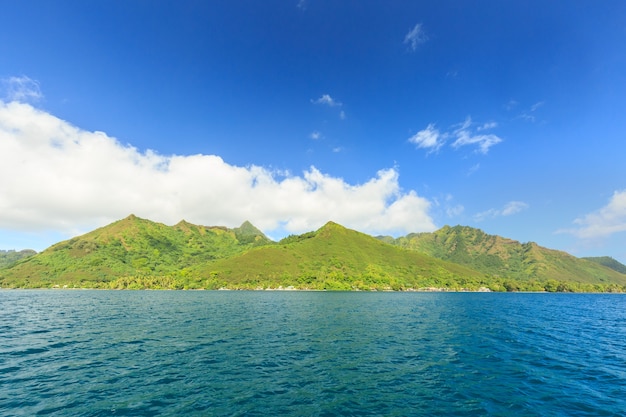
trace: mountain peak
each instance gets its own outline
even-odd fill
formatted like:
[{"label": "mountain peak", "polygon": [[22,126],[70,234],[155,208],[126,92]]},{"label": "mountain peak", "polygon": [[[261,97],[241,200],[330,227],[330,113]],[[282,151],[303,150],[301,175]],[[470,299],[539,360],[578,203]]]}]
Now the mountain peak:
[{"label": "mountain peak", "polygon": [[265,236],[263,232],[262,232],[251,223],[247,220],[242,223],[240,227],[232,229],[234,232],[238,240],[242,243],[256,243],[260,244],[267,243],[271,240]]},{"label": "mountain peak", "polygon": [[336,229],[345,229],[345,227],[333,221],[328,221],[327,223],[322,226],[319,230],[322,231],[320,230],[331,229],[329,230]]}]

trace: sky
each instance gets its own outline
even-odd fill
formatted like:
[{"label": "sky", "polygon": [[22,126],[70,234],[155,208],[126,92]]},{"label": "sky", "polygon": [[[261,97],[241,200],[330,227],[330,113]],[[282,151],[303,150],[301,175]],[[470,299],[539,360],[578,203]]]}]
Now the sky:
[{"label": "sky", "polygon": [[532,242],[579,256],[610,256],[626,264],[626,1],[407,1],[267,0],[164,1],[158,0],[92,1],[0,0],[0,249],[41,249],[133,214],[170,225],[184,219],[195,224],[235,227],[248,220],[273,239],[314,230],[330,220],[369,234],[399,236],[414,232],[430,232],[446,225],[466,225],[522,242]]}]

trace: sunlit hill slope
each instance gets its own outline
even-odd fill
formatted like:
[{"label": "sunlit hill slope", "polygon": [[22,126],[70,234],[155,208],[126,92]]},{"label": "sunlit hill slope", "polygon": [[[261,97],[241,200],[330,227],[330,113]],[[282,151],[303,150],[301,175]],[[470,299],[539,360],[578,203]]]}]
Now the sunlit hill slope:
[{"label": "sunlit hill slope", "polygon": [[545,291],[625,291],[626,275],[617,270],[621,264],[606,266],[599,262],[577,258],[563,252],[543,248],[533,243],[524,244],[467,227],[445,227],[433,233],[411,234],[400,238],[382,237],[376,238],[330,222],[318,230],[273,242],[247,221],[237,228],[199,226],[183,221],[171,226],[131,216],[78,237],[56,244],[38,254],[14,260],[0,269],[0,286],[5,287],[45,288],[58,287],[79,288],[258,289],[281,288],[352,290],[391,290],[428,289],[513,291],[520,290]]},{"label": "sunlit hill slope", "polygon": [[543,283],[550,281],[606,285],[611,284],[626,285],[626,275],[618,271],[619,262],[613,260],[612,267],[588,259],[578,258],[564,252],[544,248],[532,242],[522,243],[495,235],[489,235],[478,229],[465,226],[446,226],[432,233],[416,233],[395,239],[388,237],[378,237],[383,241],[401,247],[418,251],[440,259],[464,265],[497,278],[508,280],[513,286],[515,282],[525,282],[534,281]]}]

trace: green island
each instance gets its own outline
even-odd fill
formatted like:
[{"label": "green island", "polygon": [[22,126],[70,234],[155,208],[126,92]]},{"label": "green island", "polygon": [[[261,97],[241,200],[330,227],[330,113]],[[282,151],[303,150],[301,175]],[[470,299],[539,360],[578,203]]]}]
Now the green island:
[{"label": "green island", "polygon": [[237,228],[199,226],[182,221],[172,227],[131,215],[123,219],[83,235],[56,244],[39,253],[32,251],[0,251],[0,287],[5,288],[44,288],[262,290],[274,289],[391,291],[535,291],[558,292],[626,292],[626,266],[609,257],[577,258],[567,253],[484,233],[479,229],[463,226],[446,226],[432,233],[416,233],[397,238],[386,236],[375,237],[329,222],[318,230],[298,235],[291,235],[276,243],[247,221]]}]

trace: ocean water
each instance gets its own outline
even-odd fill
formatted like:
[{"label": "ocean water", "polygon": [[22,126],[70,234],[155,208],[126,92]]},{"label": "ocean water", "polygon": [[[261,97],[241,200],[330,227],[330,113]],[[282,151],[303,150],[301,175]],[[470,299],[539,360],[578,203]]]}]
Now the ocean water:
[{"label": "ocean water", "polygon": [[0,290],[0,415],[7,416],[454,416],[626,416],[626,295],[602,294],[391,293],[330,292],[138,291]]}]

